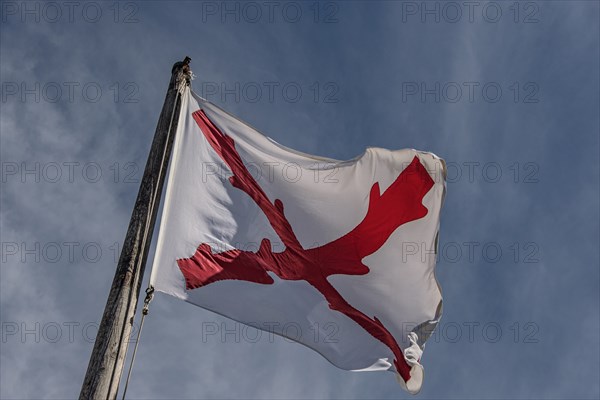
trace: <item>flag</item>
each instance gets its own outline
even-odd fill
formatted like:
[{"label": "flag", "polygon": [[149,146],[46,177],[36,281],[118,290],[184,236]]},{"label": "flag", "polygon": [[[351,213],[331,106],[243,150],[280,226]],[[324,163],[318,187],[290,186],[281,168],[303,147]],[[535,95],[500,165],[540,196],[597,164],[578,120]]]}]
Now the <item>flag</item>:
[{"label": "flag", "polygon": [[395,372],[401,385],[413,395],[421,389],[424,370],[420,362],[423,346],[441,317],[442,305],[441,291],[435,277],[435,267],[440,214],[445,192],[445,168],[443,160],[430,153],[413,150],[393,151],[372,147],[354,159],[343,161],[309,155],[282,146],[186,88],[183,94],[151,280],[155,289],[235,320],[297,341],[316,351],[340,369],[364,371],[387,370]]}]

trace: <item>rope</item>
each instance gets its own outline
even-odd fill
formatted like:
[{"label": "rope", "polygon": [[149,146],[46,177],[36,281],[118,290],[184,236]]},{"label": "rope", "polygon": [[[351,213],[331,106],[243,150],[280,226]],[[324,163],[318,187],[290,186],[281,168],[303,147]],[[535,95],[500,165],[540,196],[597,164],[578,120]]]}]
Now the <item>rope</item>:
[{"label": "rope", "polygon": [[144,306],[142,311],[142,315],[138,332],[132,356],[130,363],[122,397],[123,400],[125,400],[126,394],[132,371],[137,352],[138,347],[144,323],[145,318],[149,311],[149,305],[153,298],[154,292],[154,288],[150,285],[146,290],[146,297],[144,301]]},{"label": "rope", "polygon": [[[142,316],[134,350],[130,364],[122,399],[125,399],[125,396],[130,378],[134,361],[138,346],[145,317],[148,313],[148,306],[153,297],[154,288],[150,284],[146,290],[147,295],[144,301],[144,306]],[[179,72],[178,78],[179,82],[177,86],[177,92],[175,100],[175,105],[172,112],[167,133],[166,144],[168,144],[170,137],[176,108],[181,94],[186,86],[181,86],[181,81],[186,81],[183,73]],[[164,162],[166,157],[167,145],[165,145],[163,152],[157,183],[159,182],[163,173]],[[158,195],[160,195],[156,189],[148,211],[150,217],[153,213],[154,209]],[[149,232],[149,227],[147,223],[142,238],[142,249],[145,248],[145,244],[147,240]],[[113,380],[116,369],[116,364],[111,377],[110,388],[112,389]],[[132,298],[131,293],[128,299],[127,308],[129,308]],[[125,329],[125,324],[123,324],[123,329],[121,333],[121,340],[123,340],[123,336]],[[138,258],[138,263],[141,263],[142,257]],[[117,359],[119,354],[117,353]],[[109,388],[109,394],[111,391]]]}]

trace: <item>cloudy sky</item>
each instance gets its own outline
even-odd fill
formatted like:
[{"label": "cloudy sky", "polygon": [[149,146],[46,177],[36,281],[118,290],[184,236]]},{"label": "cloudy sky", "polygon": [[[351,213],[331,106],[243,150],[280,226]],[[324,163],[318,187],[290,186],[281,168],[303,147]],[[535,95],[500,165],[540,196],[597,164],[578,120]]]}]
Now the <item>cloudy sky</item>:
[{"label": "cloudy sky", "polygon": [[[75,398],[79,392],[110,285],[174,61],[189,55],[196,75],[192,89],[289,148],[338,159],[351,159],[369,146],[429,150],[446,159],[448,166],[448,193],[442,217],[440,251],[437,275],[444,293],[444,317],[423,358],[427,376],[419,398],[451,399],[466,398],[599,398],[599,5],[596,1],[478,2],[471,3],[368,1],[306,2],[149,1],[145,2],[1,2],[1,29],[1,317],[0,397],[4,399]],[[248,331],[231,321],[159,293],[151,305],[128,394],[130,398],[239,398],[375,399],[407,397],[390,373],[355,373],[339,370],[304,346]],[[218,334],[206,335],[208,327],[217,327]]]}]

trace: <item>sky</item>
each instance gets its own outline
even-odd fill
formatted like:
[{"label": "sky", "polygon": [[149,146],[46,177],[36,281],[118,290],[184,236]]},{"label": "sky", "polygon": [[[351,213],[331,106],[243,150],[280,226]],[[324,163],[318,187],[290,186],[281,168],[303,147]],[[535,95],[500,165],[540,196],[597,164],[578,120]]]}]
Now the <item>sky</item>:
[{"label": "sky", "polygon": [[[78,396],[156,125],[174,62],[188,55],[195,75],[193,90],[287,147],[336,159],[351,159],[369,147],[430,150],[446,160],[448,168],[447,197],[442,214],[437,277],[444,295],[444,313],[436,334],[427,343],[422,399],[592,399],[600,397],[599,254],[599,36],[599,3],[595,1],[396,2],[392,1],[266,2],[208,1],[72,2],[2,1],[0,33],[1,137],[0,399],[64,399]],[[391,373],[349,373],[334,367],[316,353],[300,345],[249,330],[231,321],[160,293],[154,299],[145,325],[128,393],[130,399],[326,399],[408,399]]]}]

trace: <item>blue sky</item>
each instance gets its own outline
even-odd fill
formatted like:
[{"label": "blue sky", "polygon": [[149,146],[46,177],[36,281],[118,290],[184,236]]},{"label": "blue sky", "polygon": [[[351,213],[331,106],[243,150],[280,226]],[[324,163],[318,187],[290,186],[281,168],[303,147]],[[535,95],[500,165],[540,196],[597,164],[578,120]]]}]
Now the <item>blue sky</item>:
[{"label": "blue sky", "polygon": [[[438,334],[429,341],[423,361],[427,372],[420,398],[452,399],[463,398],[599,398],[599,340],[599,3],[594,1],[478,2],[470,6],[463,3],[377,1],[240,3],[178,1],[50,3],[2,1],[0,34],[1,110],[1,306],[0,397],[4,399],[73,398],[78,395],[114,270],[117,247],[123,240],[173,63],[187,55],[193,58],[194,90],[288,147],[333,158],[350,159],[370,146],[429,150],[444,158],[449,166],[448,193],[442,219],[438,276],[444,295],[444,314]],[[316,353],[296,344],[264,335],[259,339],[235,323],[164,295],[157,295],[145,326],[129,393],[129,398],[316,398],[373,399],[406,397],[390,373],[352,373],[336,369]],[[205,335],[216,326],[218,334]]]}]

